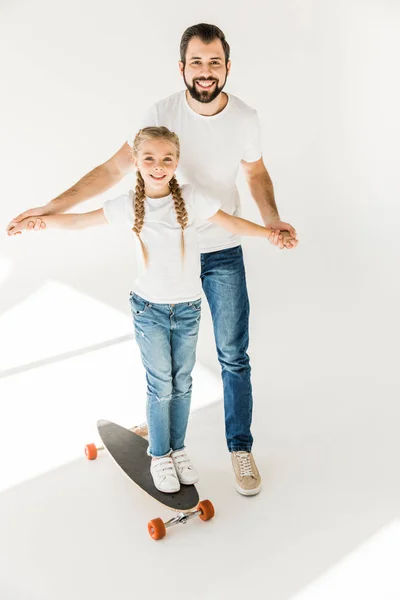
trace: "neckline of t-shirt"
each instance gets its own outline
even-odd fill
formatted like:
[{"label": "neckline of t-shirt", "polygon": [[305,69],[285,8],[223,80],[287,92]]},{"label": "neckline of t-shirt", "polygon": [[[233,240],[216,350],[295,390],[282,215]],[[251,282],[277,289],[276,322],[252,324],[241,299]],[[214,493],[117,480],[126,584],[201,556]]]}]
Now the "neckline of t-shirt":
[{"label": "neckline of t-shirt", "polygon": [[223,110],[218,113],[214,115],[202,115],[193,110],[190,106],[187,100],[186,94],[186,90],[182,90],[183,97],[183,101],[189,113],[195,117],[208,120],[213,120],[218,118],[225,114],[229,110],[232,103],[231,97],[227,92],[223,92],[227,95],[228,101],[226,105]]},{"label": "neckline of t-shirt", "polygon": [[172,193],[169,193],[168,195],[161,197],[157,198],[153,198],[149,197],[146,195],[146,200],[155,201],[157,201],[166,200],[172,197]]}]

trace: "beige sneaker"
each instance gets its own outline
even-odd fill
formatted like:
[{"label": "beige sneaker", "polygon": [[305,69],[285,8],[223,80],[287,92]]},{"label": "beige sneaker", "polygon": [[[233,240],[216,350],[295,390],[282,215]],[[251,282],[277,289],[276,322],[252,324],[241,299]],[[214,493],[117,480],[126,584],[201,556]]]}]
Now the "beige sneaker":
[{"label": "beige sneaker", "polygon": [[256,466],[252,453],[244,451],[236,451],[231,453],[232,462],[236,477],[236,488],[237,492],[243,495],[255,495],[259,493],[261,489],[261,477]]},{"label": "beige sneaker", "polygon": [[141,437],[146,437],[144,438],[148,439],[148,426],[146,422],[145,422],[141,424],[133,427],[131,430],[132,431]]}]

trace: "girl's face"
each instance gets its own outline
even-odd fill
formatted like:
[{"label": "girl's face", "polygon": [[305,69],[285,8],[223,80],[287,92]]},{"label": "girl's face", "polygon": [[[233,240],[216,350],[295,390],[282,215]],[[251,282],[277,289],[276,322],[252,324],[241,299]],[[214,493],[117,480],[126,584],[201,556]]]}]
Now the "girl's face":
[{"label": "girl's face", "polygon": [[169,141],[162,139],[146,140],[141,144],[135,161],[136,165],[144,180],[146,195],[156,198],[166,196],[170,193],[169,184],[174,174],[178,164],[177,153],[175,146]]}]

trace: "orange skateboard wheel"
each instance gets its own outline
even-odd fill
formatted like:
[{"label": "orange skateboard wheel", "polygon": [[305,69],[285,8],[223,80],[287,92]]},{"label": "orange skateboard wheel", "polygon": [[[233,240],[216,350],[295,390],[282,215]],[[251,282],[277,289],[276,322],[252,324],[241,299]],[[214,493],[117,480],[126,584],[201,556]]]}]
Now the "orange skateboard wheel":
[{"label": "orange skateboard wheel", "polygon": [[97,458],[97,448],[95,444],[91,443],[92,444],[87,444],[85,447],[85,453],[86,457],[90,460],[93,460]]},{"label": "orange skateboard wheel", "polygon": [[157,518],[150,521],[149,520],[148,526],[148,530],[150,535],[154,540],[158,540],[163,538],[166,534],[166,528],[164,523],[162,519],[158,518]]},{"label": "orange skateboard wheel", "polygon": [[202,500],[204,501],[200,501],[197,507],[197,510],[200,510],[202,514],[199,515],[199,516],[201,520],[206,521],[214,517],[215,513],[215,510],[213,504],[208,500]]}]

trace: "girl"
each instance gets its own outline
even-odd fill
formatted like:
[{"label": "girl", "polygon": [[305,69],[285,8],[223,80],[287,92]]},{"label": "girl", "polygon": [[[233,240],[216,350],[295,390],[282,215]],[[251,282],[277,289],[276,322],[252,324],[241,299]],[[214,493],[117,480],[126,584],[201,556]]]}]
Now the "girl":
[{"label": "girl", "polygon": [[[180,187],[174,174],[178,165],[180,150],[178,137],[164,127],[148,127],[139,131],[134,140],[133,158],[137,171],[136,191],[106,201],[102,209],[82,214],[59,214],[40,217],[45,227],[57,227],[77,229],[108,223],[131,227],[136,237],[138,274],[130,294],[130,302],[134,323],[136,341],[139,346],[147,380],[147,403],[146,408],[149,436],[149,453],[152,457],[151,472],[156,489],[168,493],[178,492],[181,484],[195,484],[198,480],[198,475],[185,449],[185,438],[189,414],[192,386],[191,372],[194,367],[201,309],[200,254],[197,243],[196,227],[207,219],[235,234],[268,237],[270,229],[220,211],[220,203],[188,185]],[[18,223],[12,235],[28,229],[29,218]]]}]

